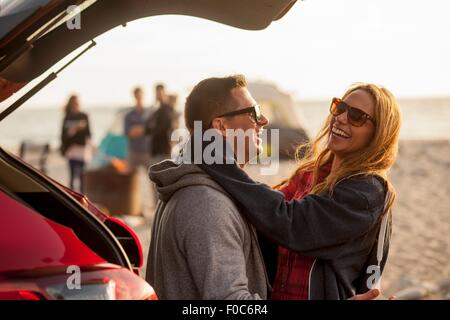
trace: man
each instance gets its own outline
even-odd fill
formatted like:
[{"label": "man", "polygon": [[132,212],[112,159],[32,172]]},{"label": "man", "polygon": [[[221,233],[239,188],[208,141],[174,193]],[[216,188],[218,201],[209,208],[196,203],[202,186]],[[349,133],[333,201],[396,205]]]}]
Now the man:
[{"label": "man", "polygon": [[[196,165],[175,161],[166,160],[151,167],[149,175],[151,180],[155,182],[160,197],[153,225],[146,279],[155,289],[160,299],[267,299],[270,286],[258,240],[254,227],[247,222],[226,192]],[[220,78],[209,78],[196,85],[187,99],[185,107],[185,120],[188,130],[193,133],[195,121],[201,121],[203,130],[212,128],[225,135],[227,130],[250,129],[253,133],[245,144],[245,162],[249,161],[250,148],[255,148],[259,154],[262,150],[259,136],[263,127],[268,124],[268,119],[260,114],[256,102],[246,87],[246,80],[242,75]],[[372,293],[362,299],[372,299]]]},{"label": "man", "polygon": [[[148,136],[148,147],[150,163],[151,165],[171,157],[171,134],[174,128],[175,118],[175,114],[173,106],[171,103],[171,98],[166,93],[164,84],[158,84],[155,88],[156,105],[153,108],[153,112],[146,122],[145,132]],[[152,184],[153,203],[156,207],[158,197],[155,185]]]},{"label": "man", "polygon": [[135,107],[125,116],[124,123],[125,133],[129,140],[128,157],[128,162],[131,169],[136,169],[141,166],[147,168],[149,164],[148,144],[145,133],[145,126],[147,115],[144,109],[143,98],[144,97],[142,88],[137,87],[133,90],[133,94],[135,101]]},{"label": "man", "polygon": [[[161,299],[267,299],[267,283],[263,259],[259,249],[256,234],[252,226],[247,223],[226,193],[194,164],[180,164],[173,161],[165,161],[150,168],[150,177],[156,184],[160,199],[153,226],[152,237],[148,261],[147,279],[153,286]],[[187,99],[185,110],[186,125],[192,134],[195,121],[201,121],[207,128],[209,123],[218,130],[236,127],[253,127],[259,131],[268,123],[267,119],[258,124],[247,114],[227,118],[217,116],[228,111],[236,110],[241,106],[255,105],[255,102],[245,87],[245,79],[239,75],[225,78],[213,78],[202,81],[195,87]]]},{"label": "man", "polygon": [[170,158],[171,148],[171,142],[170,137],[173,130],[175,114],[173,106],[170,102],[170,96],[167,95],[165,91],[165,86],[162,84],[158,84],[155,88],[155,93],[158,106],[148,121],[146,127],[146,132],[150,137],[151,142],[150,143],[149,150],[152,163],[155,163],[167,158]]}]

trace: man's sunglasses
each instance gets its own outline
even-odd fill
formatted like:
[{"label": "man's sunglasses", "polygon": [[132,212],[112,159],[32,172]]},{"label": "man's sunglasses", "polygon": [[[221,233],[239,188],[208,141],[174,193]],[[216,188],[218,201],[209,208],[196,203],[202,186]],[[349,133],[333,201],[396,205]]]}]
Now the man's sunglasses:
[{"label": "man's sunglasses", "polygon": [[354,126],[357,127],[363,126],[369,119],[374,125],[376,124],[375,119],[365,112],[358,108],[353,107],[344,102],[342,99],[337,98],[333,98],[331,104],[330,108],[330,112],[333,116],[337,116],[346,112],[347,112],[347,118],[349,123]]},{"label": "man's sunglasses", "polygon": [[259,105],[255,105],[250,107],[226,113],[219,116],[217,117],[226,117],[238,115],[247,113],[251,114],[252,118],[255,123],[260,124],[262,121],[262,114]]}]

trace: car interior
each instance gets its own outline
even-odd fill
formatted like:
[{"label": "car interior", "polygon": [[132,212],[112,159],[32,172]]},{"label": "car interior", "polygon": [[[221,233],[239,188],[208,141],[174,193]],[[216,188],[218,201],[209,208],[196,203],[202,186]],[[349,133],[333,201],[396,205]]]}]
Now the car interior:
[{"label": "car interior", "polygon": [[[64,198],[59,196],[42,182],[39,181],[34,177],[27,175],[23,167],[19,169],[6,160],[4,151],[0,151],[0,191],[6,193],[14,198],[22,204],[25,205],[46,218],[72,229],[79,239],[92,250],[109,262],[121,265],[128,267],[129,263],[117,249],[118,246],[110,242],[114,240],[112,236],[108,236],[108,232],[103,226],[101,222],[97,222],[91,214],[82,213],[76,208],[72,208]],[[76,201],[72,201],[72,206]]]}]

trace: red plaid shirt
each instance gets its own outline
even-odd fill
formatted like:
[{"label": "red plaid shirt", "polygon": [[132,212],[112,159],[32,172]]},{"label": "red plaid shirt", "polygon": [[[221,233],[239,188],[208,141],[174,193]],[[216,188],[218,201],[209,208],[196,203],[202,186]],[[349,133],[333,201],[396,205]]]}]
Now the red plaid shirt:
[{"label": "red plaid shirt", "polygon": [[[278,259],[277,270],[271,299],[276,300],[307,300],[309,297],[309,282],[310,274],[315,258],[304,256],[299,253],[280,246],[278,247]],[[312,174],[309,172],[299,172],[281,191],[284,193],[286,200],[299,199],[303,199],[311,190],[312,186]],[[331,170],[331,163],[322,167],[319,177],[319,181],[324,180]]]}]

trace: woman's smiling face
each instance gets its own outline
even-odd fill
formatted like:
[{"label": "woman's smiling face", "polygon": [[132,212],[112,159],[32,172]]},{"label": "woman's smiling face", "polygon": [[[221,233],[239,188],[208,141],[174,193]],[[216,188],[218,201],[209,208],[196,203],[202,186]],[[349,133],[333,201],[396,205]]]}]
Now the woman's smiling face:
[{"label": "woman's smiling face", "polygon": [[[352,126],[347,119],[347,111],[337,116],[332,116],[330,127],[328,144],[328,148],[333,152],[335,156],[342,159],[347,155],[365,148],[371,141],[375,131],[375,124],[371,121],[366,121],[361,127]],[[365,112],[373,118],[375,118],[375,103],[371,94],[364,90],[358,89],[349,94],[343,101],[349,105]]]}]

